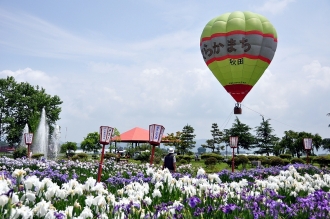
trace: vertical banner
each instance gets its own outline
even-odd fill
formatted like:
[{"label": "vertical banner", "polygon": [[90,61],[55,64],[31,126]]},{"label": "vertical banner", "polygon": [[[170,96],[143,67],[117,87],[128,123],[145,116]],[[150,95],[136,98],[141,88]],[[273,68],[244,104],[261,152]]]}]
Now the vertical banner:
[{"label": "vertical banner", "polygon": [[312,144],[312,139],[310,138],[304,138],[304,144],[305,150],[311,150]]},{"label": "vertical banner", "polygon": [[33,137],[33,133],[26,133],[24,134],[25,140],[25,144],[28,144],[26,145],[31,144],[32,144]]},{"label": "vertical banner", "polygon": [[106,126],[101,126],[100,129],[100,133],[99,131],[100,137],[99,143],[100,142],[102,144],[108,144],[110,143],[112,134],[114,129],[112,127]]},{"label": "vertical banner", "polygon": [[230,137],[230,147],[232,148],[236,148],[238,143],[238,137]]}]

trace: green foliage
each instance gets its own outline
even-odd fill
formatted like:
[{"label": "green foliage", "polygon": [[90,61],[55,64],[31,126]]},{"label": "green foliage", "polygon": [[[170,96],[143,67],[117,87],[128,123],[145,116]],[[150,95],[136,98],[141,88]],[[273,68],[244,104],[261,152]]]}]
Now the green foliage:
[{"label": "green foliage", "polygon": [[47,121],[50,126],[50,133],[53,130],[55,122],[59,120],[59,115],[62,109],[58,106],[63,103],[57,95],[53,96],[46,94],[46,90],[37,86],[33,86],[26,82],[17,83],[13,77],[8,77],[6,78],[0,79],[0,139],[5,138],[11,145],[15,145],[21,141],[21,134],[26,124],[28,124],[30,132],[35,132],[41,116],[42,109],[45,108]]},{"label": "green foliage", "polygon": [[211,157],[215,158],[218,162],[222,162],[224,160],[223,156],[220,155],[215,153],[206,153],[201,155],[201,159],[205,160]]},{"label": "green foliage", "polygon": [[299,158],[292,158],[291,161],[292,164],[298,163],[301,164],[305,163],[303,159]]},{"label": "green foliage", "polygon": [[319,167],[325,167],[329,166],[330,162],[330,156],[318,156],[313,159],[313,160],[321,166]]},{"label": "green foliage", "polygon": [[105,153],[104,155],[104,159],[107,159],[116,158],[116,154],[112,153]]},{"label": "green foliage", "polygon": [[284,165],[284,163],[283,159],[282,159],[279,157],[271,157],[270,160],[270,165],[273,166]]},{"label": "green foliage", "polygon": [[181,165],[185,165],[188,164],[188,161],[184,159],[180,160],[179,164]]},{"label": "green foliage", "polygon": [[264,166],[268,166],[267,167],[271,164],[271,162],[270,158],[262,156],[260,156],[259,159],[260,162],[261,160],[261,164]]},{"label": "green foliage", "polygon": [[84,153],[79,153],[75,155],[72,157],[72,160],[87,161],[88,159],[88,154]]},{"label": "green foliage", "polygon": [[38,154],[32,154],[31,158],[35,159],[39,159],[45,155],[41,153],[36,153]]},{"label": "green foliage", "polygon": [[248,155],[247,157],[249,161],[259,161],[261,158],[261,156],[252,155]]},{"label": "green foliage", "polygon": [[283,159],[288,159],[289,161],[292,157],[292,155],[290,154],[280,154],[279,157]]},{"label": "green foliage", "polygon": [[178,131],[174,134],[175,133],[169,133],[165,138],[164,136],[164,141],[165,141],[167,142],[163,144],[166,146],[170,146],[176,149],[179,148],[181,142],[180,137],[181,139],[181,135],[182,133]]},{"label": "green foliage", "polygon": [[238,136],[238,143],[237,152],[239,155],[239,149],[242,148],[248,150],[252,148],[254,142],[254,138],[252,134],[250,132],[251,128],[247,125],[240,122],[240,121],[237,116],[235,120],[235,121],[230,129],[225,129],[224,131],[223,142],[225,142],[228,146],[229,144],[230,135],[231,136]]},{"label": "green foliage", "polygon": [[237,157],[239,161],[239,163],[245,165],[249,163],[249,158],[248,160],[247,156],[243,155],[237,155]]},{"label": "green foliage", "polygon": [[13,153],[13,158],[15,159],[25,157],[27,157],[27,148],[22,146],[20,147],[18,147]]},{"label": "green foliage", "polygon": [[208,158],[204,161],[204,164],[207,166],[215,166],[217,164],[218,160],[214,157],[210,157]]},{"label": "green foliage", "polygon": [[96,153],[100,149],[102,149],[102,146],[99,142],[99,133],[97,132],[92,132],[94,133],[89,133],[85,139],[81,142],[81,148],[85,151],[90,151]]},{"label": "green foliage", "polygon": [[266,153],[268,157],[270,153],[273,152],[275,144],[280,139],[276,137],[276,136],[272,134],[274,131],[270,125],[269,120],[271,119],[264,120],[264,117],[262,117],[262,121],[259,127],[258,125],[255,129],[256,133],[255,142],[255,147],[259,149],[255,152],[259,154],[263,154]]},{"label": "green foliage", "polygon": [[221,148],[219,145],[221,143],[222,139],[222,133],[219,129],[217,123],[213,123],[211,129],[212,127],[211,131],[212,139],[210,139],[206,140],[206,144],[202,144],[203,149],[204,148],[208,148],[212,150],[212,153],[214,153],[216,149],[219,153]]},{"label": "green foliage", "polygon": [[295,156],[299,158],[305,153],[303,141],[304,138],[311,138],[313,142],[313,149],[317,149],[317,150],[321,147],[324,142],[321,137],[317,134],[314,135],[310,133],[304,132],[295,132],[291,130],[287,131],[283,133],[285,134],[279,142],[278,146],[282,148],[282,151],[288,151],[292,156],[293,157]]},{"label": "green foliage", "polygon": [[198,154],[201,154],[206,153],[206,148],[200,147],[198,149],[197,147]]},{"label": "green foliage", "polygon": [[176,157],[176,161],[178,162],[182,162],[180,161],[184,160],[188,163],[192,162],[190,161],[195,157],[191,155],[177,155]]},{"label": "green foliage", "polygon": [[284,163],[284,165],[286,165],[290,164],[290,160],[286,159],[282,159]]},{"label": "green foliage", "polygon": [[150,157],[151,153],[149,152],[146,152],[139,154],[136,159],[136,160],[140,160],[142,164],[143,163],[146,163],[150,161]]},{"label": "green foliage", "polygon": [[72,151],[76,151],[77,149],[77,143],[73,142],[67,142],[63,144],[62,144],[60,149],[60,153],[67,153],[68,150]]},{"label": "green foliage", "polygon": [[[162,160],[163,159],[159,156],[154,156],[154,158],[153,163],[156,164],[160,164]],[[150,161],[150,158],[149,159]]]},{"label": "green foliage", "polygon": [[182,132],[180,136],[180,143],[176,150],[180,151],[178,152],[183,155],[189,151],[194,148],[196,141],[195,143],[194,139],[196,135],[194,133],[194,128],[191,126],[187,124],[188,125],[184,126]]}]

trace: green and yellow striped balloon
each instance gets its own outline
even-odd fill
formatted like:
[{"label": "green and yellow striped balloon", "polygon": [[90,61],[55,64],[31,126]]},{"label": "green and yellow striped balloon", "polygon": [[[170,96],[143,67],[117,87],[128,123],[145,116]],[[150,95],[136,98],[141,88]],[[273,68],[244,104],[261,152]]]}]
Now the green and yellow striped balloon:
[{"label": "green and yellow striped balloon", "polygon": [[271,23],[263,16],[255,13],[236,11],[237,12],[227,13],[220,16],[216,17],[207,23],[202,33],[200,41],[200,48],[205,62],[214,75],[226,90],[235,99],[237,103],[241,103],[245,97],[262,75],[273,59],[277,45],[277,34],[275,29]]}]

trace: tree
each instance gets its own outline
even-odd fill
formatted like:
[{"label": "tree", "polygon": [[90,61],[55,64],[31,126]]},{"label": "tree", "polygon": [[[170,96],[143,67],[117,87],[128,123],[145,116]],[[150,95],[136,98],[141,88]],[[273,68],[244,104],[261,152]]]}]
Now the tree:
[{"label": "tree", "polygon": [[229,143],[229,137],[232,136],[236,136],[238,137],[237,154],[239,154],[239,148],[242,148],[248,150],[252,147],[252,145],[254,142],[254,136],[249,132],[251,129],[248,125],[241,123],[237,116],[232,126],[233,127],[229,129],[225,129],[224,132],[223,143],[224,141],[227,145],[228,147]]},{"label": "tree", "polygon": [[273,152],[275,144],[275,143],[280,139],[271,133],[274,131],[271,127],[269,121],[270,119],[265,120],[263,116],[262,117],[262,121],[259,127],[258,125],[255,129],[256,133],[255,142],[257,144],[254,146],[260,149],[255,153],[257,153],[261,154],[266,153],[268,157],[269,155],[269,153]]},{"label": "tree", "polygon": [[214,140],[212,139],[207,139],[206,142],[206,144],[202,144],[201,146],[206,149],[207,148],[211,149],[213,154],[213,151],[214,153],[215,147]]},{"label": "tree", "polygon": [[180,143],[178,147],[177,148],[179,152],[183,155],[189,151],[189,150],[193,149],[196,143],[194,140],[195,136],[196,136],[194,133],[194,128],[191,126],[187,124],[188,125],[184,126],[180,137]]},{"label": "tree", "polygon": [[324,150],[326,150],[330,151],[330,138],[326,138],[322,140],[322,146]]},{"label": "tree", "polygon": [[[327,116],[330,116],[330,113],[327,113]],[[330,124],[327,126],[330,127]]]},{"label": "tree", "polygon": [[[113,142],[112,140],[109,147],[109,151],[111,154],[112,149],[116,149],[114,150],[117,151],[117,142],[118,142],[122,141],[120,139],[120,133],[117,128],[114,128],[113,134],[112,134],[111,138],[115,138],[115,139]],[[114,146],[113,144],[114,141]]]},{"label": "tree", "polygon": [[62,109],[58,106],[63,103],[58,96],[51,96],[46,93],[45,89],[30,85],[26,82],[17,83],[13,77],[8,77],[5,79],[0,79],[0,139],[5,139],[12,145],[19,143],[21,139],[22,131],[27,123],[31,132],[35,132],[40,120],[42,109],[45,108],[46,114],[46,119],[50,127],[50,133],[53,131],[55,122],[59,120],[59,115]]},{"label": "tree", "polygon": [[279,143],[279,144],[283,149],[288,151],[292,156],[293,157],[297,156],[298,158],[305,153],[303,141],[304,138],[311,138],[313,144],[312,151],[313,153],[314,149],[318,150],[322,145],[322,139],[320,135],[316,134],[314,135],[310,133],[302,132],[295,132],[291,130],[283,132],[286,135],[284,135]]},{"label": "tree", "polygon": [[205,148],[210,148],[212,151],[213,154],[216,149],[217,149],[218,152],[220,152],[220,148],[219,144],[221,143],[222,139],[222,133],[219,129],[217,123],[214,123],[213,122],[211,131],[212,135],[212,139],[207,140],[206,143],[201,146]]},{"label": "tree", "polygon": [[168,135],[164,137],[163,140],[165,142],[164,145],[166,146],[170,146],[175,148],[175,149],[179,148],[181,141],[181,136],[182,132],[178,131],[174,134],[175,133],[166,134]]},{"label": "tree", "polygon": [[61,145],[60,153],[67,153],[67,151],[76,151],[77,149],[77,143],[73,142],[67,142]]},{"label": "tree", "polygon": [[81,147],[83,150],[84,151],[92,151],[96,154],[99,149],[102,149],[102,145],[99,142],[99,133],[97,132],[92,132],[94,133],[89,133],[85,139],[81,142]]},{"label": "tree", "polygon": [[198,154],[202,154],[206,152],[206,149],[202,147],[198,147],[200,148],[197,148]]}]

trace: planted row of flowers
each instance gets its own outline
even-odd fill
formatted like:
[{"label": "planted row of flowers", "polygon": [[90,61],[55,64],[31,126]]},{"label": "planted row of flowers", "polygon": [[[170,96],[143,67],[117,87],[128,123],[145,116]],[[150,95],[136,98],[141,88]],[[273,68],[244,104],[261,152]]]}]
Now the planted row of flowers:
[{"label": "planted row of flowers", "polygon": [[189,166],[178,168],[180,172],[172,174],[167,170],[162,170],[154,166],[131,164],[118,164],[111,160],[104,163],[102,182],[96,183],[96,177],[98,164],[93,162],[88,163],[67,161],[45,161],[18,159],[0,158],[0,218],[43,218],[56,219],[73,218],[77,219],[98,218],[257,218],[329,218],[330,204],[330,175],[327,169],[320,169],[310,165],[292,165],[245,171],[233,173],[225,170],[218,173],[208,174],[201,168],[195,171]]}]

